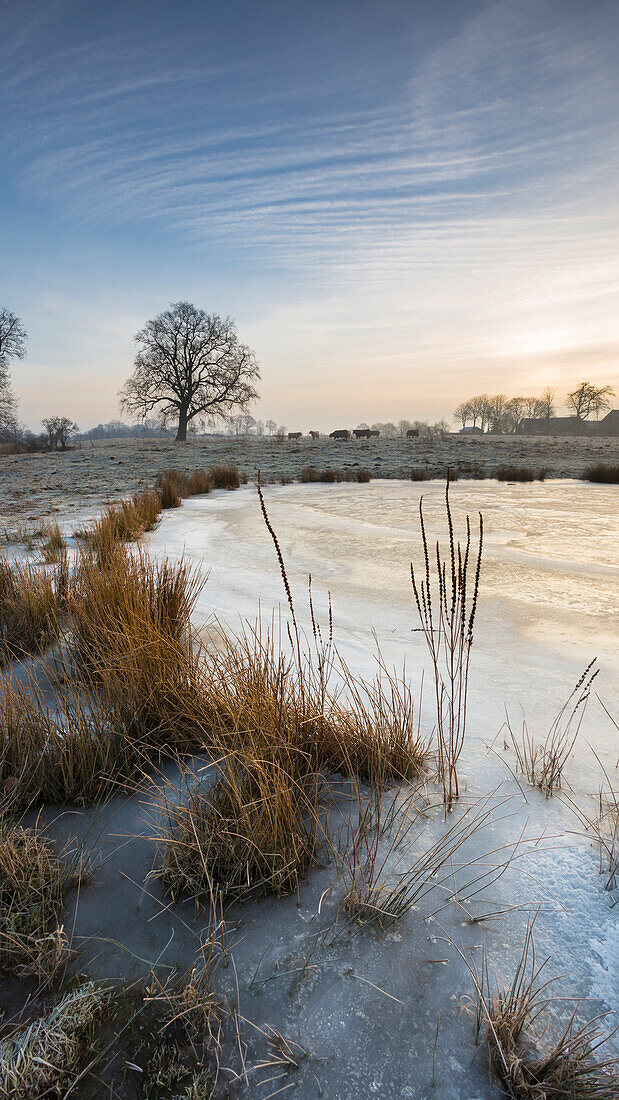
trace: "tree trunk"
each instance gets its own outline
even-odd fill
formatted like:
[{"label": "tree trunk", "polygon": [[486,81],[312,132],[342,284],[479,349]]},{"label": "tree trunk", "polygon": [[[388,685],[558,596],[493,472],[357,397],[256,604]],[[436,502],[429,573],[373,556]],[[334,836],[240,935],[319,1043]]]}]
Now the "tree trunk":
[{"label": "tree trunk", "polygon": [[188,422],[187,414],[188,410],[182,406],[179,410],[179,417],[178,428],[176,438],[176,442],[186,442],[187,434],[187,420]]}]

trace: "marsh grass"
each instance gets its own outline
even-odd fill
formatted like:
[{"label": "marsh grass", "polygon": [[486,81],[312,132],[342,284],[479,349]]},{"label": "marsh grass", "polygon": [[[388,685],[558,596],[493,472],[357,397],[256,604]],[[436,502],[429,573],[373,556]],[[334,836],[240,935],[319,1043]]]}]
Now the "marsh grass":
[{"label": "marsh grass", "polygon": [[376,791],[370,799],[362,798],[357,791],[357,825],[346,827],[344,844],[339,837],[334,853],[345,890],[343,905],[348,917],[359,924],[387,929],[436,891],[440,894],[439,911],[456,898],[459,905],[464,906],[503,873],[514,857],[517,846],[505,846],[473,856],[466,856],[466,845],[476,835],[496,824],[498,811],[503,804],[487,796],[465,808],[452,824],[442,826],[436,839],[429,837],[429,811],[421,807],[418,790],[410,788],[386,796]]},{"label": "marsh grass", "polygon": [[562,785],[564,769],[571,755],[583,721],[593,683],[599,671],[595,666],[596,658],[587,667],[553,721],[543,741],[537,742],[524,720],[520,739],[516,736],[506,711],[506,724],[516,756],[518,771],[526,777],[531,786],[539,788],[548,797]]},{"label": "marsh grass", "polygon": [[190,496],[203,495],[210,493],[213,487],[211,478],[205,469],[199,469],[192,472],[188,477],[188,488]]},{"label": "marsh grass", "polygon": [[476,564],[471,561],[471,528],[468,514],[466,518],[466,539],[463,546],[455,538],[449,495],[450,478],[448,473],[445,494],[445,504],[448,535],[448,549],[443,556],[438,540],[435,551],[436,583],[432,586],[430,558],[423,511],[423,496],[419,503],[420,528],[424,563],[423,576],[419,582],[411,563],[411,582],[422,631],[431,657],[435,691],[438,769],[446,809],[450,810],[459,793],[457,764],[464,744],[466,728],[469,666],[478,598],[483,546],[483,518],[479,512],[479,532]]},{"label": "marsh grass", "polygon": [[22,682],[8,674],[0,684],[0,808],[6,814],[18,812],[41,802],[91,804],[107,797],[137,780],[144,762],[144,749],[124,724],[116,702],[102,694],[99,684],[75,684],[65,681],[57,681],[54,706],[50,707],[38,684],[32,676]]},{"label": "marsh grass", "polygon": [[42,545],[41,550],[44,562],[48,565],[57,564],[66,545],[65,540],[58,524],[53,524],[47,528],[45,540]]},{"label": "marsh grass", "polygon": [[169,478],[162,478],[159,483],[159,490],[162,508],[166,510],[180,507],[181,503],[181,496],[178,490],[177,483]]},{"label": "marsh grass", "polygon": [[619,484],[619,463],[599,463],[586,467],[583,473],[583,480],[591,482],[606,484]]},{"label": "marsh grass", "polygon": [[22,976],[34,973],[39,980],[51,980],[67,955],[67,941],[58,925],[58,919],[66,890],[71,881],[72,875],[64,861],[58,857],[49,842],[35,830],[28,830],[6,823],[0,825],[0,969],[15,972]]},{"label": "marsh grass", "polygon": [[547,472],[543,467],[535,471],[531,468],[517,465],[501,465],[495,469],[493,476],[496,480],[506,482],[523,482],[544,481],[546,477]]},{"label": "marsh grass", "polygon": [[192,710],[196,687],[196,656],[190,618],[193,607],[204,582],[186,563],[154,562],[139,548],[134,552],[118,545],[110,561],[102,568],[86,554],[81,556],[69,599],[70,637],[74,652],[76,677],[84,673],[88,685],[98,686],[104,699],[113,704],[115,712],[123,716],[123,725],[131,729],[136,740],[148,745],[171,744],[183,739],[184,706]]},{"label": "marsh grass", "polygon": [[133,496],[105,509],[100,517],[90,527],[74,532],[75,536],[96,554],[99,562],[102,566],[111,558],[116,547],[122,543],[139,540],[143,534],[154,529],[158,522],[162,508],[161,496],[156,492],[146,491]]},{"label": "marsh grass", "polygon": [[53,572],[48,572],[30,563],[10,562],[7,558],[0,556],[0,664],[29,653],[36,653],[43,650],[56,639],[58,630],[55,579]]},{"label": "marsh grass", "polygon": [[432,472],[424,468],[412,467],[410,473],[410,480],[414,482],[420,482],[432,479]]},{"label": "marsh grass", "polygon": [[217,489],[234,490],[239,488],[241,481],[237,467],[233,465],[215,465],[209,469],[209,478],[212,485],[213,489]]},{"label": "marsh grass", "polygon": [[105,988],[93,982],[87,982],[66,993],[48,1012],[0,1043],[0,1100],[40,1100],[44,1096],[59,1096],[76,1081],[83,1067],[87,1066],[93,1047],[96,1025],[108,1005],[109,993]]},{"label": "marsh grass", "polygon": [[321,470],[313,466],[306,466],[301,471],[299,475],[299,481],[302,483],[316,483],[331,484],[345,482],[368,483],[371,479],[371,473],[366,467],[360,467],[356,469],[343,469],[328,467]]},{"label": "marsh grass", "polygon": [[479,967],[465,958],[472,976],[475,992],[473,1002],[469,1009],[475,1017],[478,1036],[483,1031],[490,1055],[491,1065],[507,1094],[516,1100],[614,1100],[619,1094],[619,1062],[614,1058],[606,1058],[599,1052],[615,1032],[604,1033],[600,1025],[601,1016],[583,1023],[579,1022],[576,1007],[564,1025],[551,1032],[552,1011],[560,1004],[551,996],[551,988],[556,979],[545,977],[545,970],[550,958],[538,962],[533,936],[534,919],[529,921],[520,958],[511,985],[491,988],[487,957],[484,950]]}]

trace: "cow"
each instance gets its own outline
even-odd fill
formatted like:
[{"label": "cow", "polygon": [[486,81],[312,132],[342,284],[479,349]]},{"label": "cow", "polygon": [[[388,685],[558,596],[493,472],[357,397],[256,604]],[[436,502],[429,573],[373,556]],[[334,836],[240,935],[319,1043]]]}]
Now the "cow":
[{"label": "cow", "polygon": [[330,438],[336,440],[349,440],[351,437],[351,431],[344,429],[342,430],[336,430],[330,433]]},{"label": "cow", "polygon": [[380,430],[371,430],[370,429],[368,438],[378,438],[380,434]]},{"label": "cow", "polygon": [[297,440],[302,438],[302,433],[300,432],[289,432],[288,435],[288,440]]},{"label": "cow", "polygon": [[406,435],[407,439],[419,438],[419,430],[417,429],[408,429]]},{"label": "cow", "polygon": [[320,437],[320,432],[318,431],[314,431],[310,430],[309,434],[312,440],[318,440]]},{"label": "cow", "polygon": [[371,434],[369,429],[353,429],[353,434],[356,439],[365,439],[370,438],[370,434]]}]

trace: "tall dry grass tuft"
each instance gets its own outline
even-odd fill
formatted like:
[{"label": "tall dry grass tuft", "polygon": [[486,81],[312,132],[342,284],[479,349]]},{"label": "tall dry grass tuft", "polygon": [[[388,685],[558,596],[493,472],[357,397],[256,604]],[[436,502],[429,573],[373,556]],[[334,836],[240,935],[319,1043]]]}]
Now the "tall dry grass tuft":
[{"label": "tall dry grass tuft", "polygon": [[146,532],[153,530],[159,519],[162,507],[160,493],[148,491],[139,493],[128,499],[105,509],[101,516],[90,527],[76,533],[76,537],[80,538],[88,548],[97,554],[100,564],[104,564],[112,557],[117,544],[137,540]]},{"label": "tall dry grass tuft", "polygon": [[53,804],[68,802],[88,805],[106,798],[138,780],[145,752],[127,725],[116,700],[106,697],[99,683],[72,684],[69,680],[57,682],[53,709],[49,707],[43,693],[32,676],[22,683],[11,674],[0,681],[0,811],[8,815],[42,802]]},{"label": "tall dry grass tuft", "polygon": [[176,483],[169,478],[162,478],[159,486],[159,490],[162,508],[167,510],[180,507],[181,499]]},{"label": "tall dry grass tuft", "polygon": [[65,893],[72,876],[64,861],[59,858],[49,843],[35,831],[23,829],[19,826],[0,822],[0,969],[16,973],[21,976],[34,975],[41,981],[51,981],[68,955],[68,944],[58,921]]},{"label": "tall dry grass tuft", "polygon": [[490,1055],[491,1065],[507,1094],[517,1100],[614,1100],[619,1094],[619,1060],[604,1057],[598,1052],[616,1032],[605,1034],[600,1027],[600,1017],[580,1024],[575,1008],[557,1035],[550,1034],[550,1021],[554,1000],[549,991],[556,979],[545,977],[544,971],[549,959],[538,962],[535,950],[532,919],[528,925],[522,951],[511,985],[491,990],[485,951],[479,968],[466,959],[473,978],[475,993],[472,1012],[476,1019],[478,1035],[483,1028]]},{"label": "tall dry grass tuft", "polygon": [[41,551],[45,564],[50,565],[58,563],[65,547],[65,540],[58,524],[51,524],[46,530],[46,537],[41,549]]},{"label": "tall dry grass tuft", "polygon": [[209,476],[213,489],[219,489],[234,490],[239,488],[240,484],[240,480],[238,468],[233,465],[215,465],[209,469]]},{"label": "tall dry grass tuft", "polygon": [[76,661],[76,673],[84,672],[87,684],[98,687],[104,699],[122,716],[124,725],[138,741],[150,745],[179,745],[187,739],[183,731],[185,710],[194,711],[198,662],[190,620],[191,612],[204,582],[186,563],[153,562],[140,550],[133,552],[119,545],[104,569],[86,553],[80,557],[68,605],[72,645]]},{"label": "tall dry grass tuft", "polygon": [[506,713],[506,724],[516,756],[518,769],[528,780],[531,785],[543,791],[547,797],[562,785],[564,768],[572,752],[584,718],[593,683],[599,671],[595,666],[596,658],[586,668],[553,721],[543,741],[538,743],[528,729],[527,722],[523,721],[522,735],[519,741],[511,725],[509,715]]},{"label": "tall dry grass tuft", "polygon": [[544,481],[547,473],[546,469],[541,468],[536,471],[528,467],[513,465],[501,465],[495,469],[494,478],[499,481],[522,482]]},{"label": "tall dry grass tuft", "polygon": [[420,524],[424,563],[424,575],[419,583],[411,563],[411,582],[421,626],[432,661],[435,690],[438,768],[446,808],[450,810],[459,793],[457,765],[465,741],[469,666],[478,598],[483,545],[483,518],[479,512],[479,535],[476,564],[471,561],[471,529],[468,515],[466,519],[466,540],[463,547],[455,538],[449,495],[450,480],[448,476],[445,493],[445,503],[448,534],[448,552],[443,556],[438,540],[436,544],[436,582],[432,585],[430,558],[423,511],[423,496],[419,504]]},{"label": "tall dry grass tuft", "polygon": [[48,1012],[0,1043],[0,1100],[39,1100],[43,1097],[68,1095],[72,1092],[82,1070],[88,1063],[92,1050],[95,1026],[109,1003],[109,992],[94,982],[88,982],[67,992]]},{"label": "tall dry grass tuft", "polygon": [[603,484],[619,484],[619,463],[597,463],[586,467],[583,473],[583,480]]},{"label": "tall dry grass tuft", "polygon": [[162,881],[174,898],[182,894],[198,898],[209,897],[214,891],[228,898],[240,899],[257,891],[281,895],[296,891],[315,857],[319,834],[319,779],[311,773],[309,762],[296,750],[281,745],[266,747],[261,731],[255,733],[246,734],[243,748],[230,751],[216,763],[216,776],[210,790],[202,787],[194,776],[188,800],[167,802],[167,822],[164,829],[165,848],[161,874]]},{"label": "tall dry grass tuft", "polygon": [[199,469],[192,472],[188,478],[188,488],[190,496],[209,494],[212,490],[212,484],[211,479],[206,470]]},{"label": "tall dry grass tuft", "polygon": [[0,664],[28,653],[36,653],[43,650],[56,639],[58,630],[56,592],[53,573],[41,569],[30,563],[9,562],[5,557],[0,556]]}]

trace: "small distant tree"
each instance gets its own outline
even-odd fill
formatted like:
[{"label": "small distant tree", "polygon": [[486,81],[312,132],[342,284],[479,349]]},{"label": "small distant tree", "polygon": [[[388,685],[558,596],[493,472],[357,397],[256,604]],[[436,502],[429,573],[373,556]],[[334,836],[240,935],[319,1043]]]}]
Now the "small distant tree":
[{"label": "small distant tree", "polygon": [[412,428],[411,422],[405,419],[403,419],[397,422],[397,429],[398,433],[402,438],[406,437],[407,431]]},{"label": "small distant tree", "polygon": [[233,321],[204,311],[185,301],[170,304],[170,308],[148,322],[135,338],[138,346],[134,371],[121,391],[121,407],[143,419],[156,409],[164,422],[174,421],[177,425],[176,441],[186,441],[188,427],[196,417],[225,418],[236,411],[245,412],[249,403],[258,396],[253,384],[261,376],[253,352],[239,341]]},{"label": "small distant tree", "polygon": [[516,433],[526,414],[527,408],[527,399],[523,397],[513,397],[507,401],[504,413],[504,419],[505,427]]},{"label": "small distant tree", "polygon": [[454,418],[460,422],[462,428],[464,429],[472,418],[472,409],[470,401],[466,401],[459,404],[454,411]]},{"label": "small distant tree", "polygon": [[369,430],[369,426],[366,422],[361,422],[357,425],[355,430]]},{"label": "small distant tree", "polygon": [[78,432],[79,428],[77,424],[69,418],[56,416],[43,419],[42,423],[47,433],[50,450],[57,450],[59,447],[62,451],[66,451],[70,437]]},{"label": "small distant tree", "polygon": [[578,419],[585,420],[594,413],[598,416],[600,412],[609,409],[611,404],[610,398],[615,394],[611,386],[597,387],[588,382],[581,382],[576,389],[567,395],[566,404],[574,413]]},{"label": "small distant tree", "polygon": [[275,433],[277,426],[276,421],[270,419],[265,422],[265,425],[268,435],[271,436]]},{"label": "small distant tree", "polygon": [[555,413],[555,407],[554,403],[555,397],[555,391],[548,386],[544,391],[539,399],[536,415],[544,418],[548,421]]},{"label": "small distant tree", "polygon": [[287,433],[287,429],[285,425],[279,425],[275,434],[278,441],[283,441],[285,438]]}]

